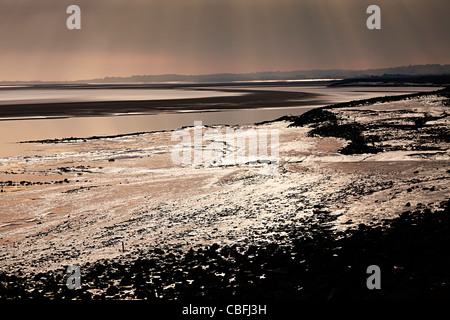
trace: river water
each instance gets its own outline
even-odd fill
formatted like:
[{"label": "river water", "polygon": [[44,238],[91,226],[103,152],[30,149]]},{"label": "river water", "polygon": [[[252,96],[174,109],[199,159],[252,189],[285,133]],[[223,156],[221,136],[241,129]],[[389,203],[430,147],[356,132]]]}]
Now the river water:
[{"label": "river water", "polygon": [[[18,144],[22,141],[74,137],[84,137],[177,129],[183,126],[192,126],[195,121],[201,121],[206,125],[220,124],[237,125],[248,124],[276,119],[284,115],[299,115],[311,109],[325,105],[311,101],[310,105],[303,105],[299,107],[281,108],[245,109],[225,111],[191,112],[166,113],[150,115],[122,115],[102,117],[82,117],[51,119],[26,119],[4,120],[0,121],[0,157],[33,154],[34,148],[33,144]],[[71,90],[53,89],[39,91],[29,90],[24,95],[25,90],[1,90],[0,95],[0,104],[8,104],[23,103],[23,100],[37,102],[98,101],[175,99],[209,97],[240,94],[228,92],[168,89],[128,90],[120,89],[94,90],[90,89],[85,92]],[[424,91],[432,91],[438,89],[427,87],[366,88],[331,88],[324,86],[306,86],[302,87],[239,87],[239,89],[294,91],[319,94],[327,104],[370,98],[378,96],[395,95]]]}]

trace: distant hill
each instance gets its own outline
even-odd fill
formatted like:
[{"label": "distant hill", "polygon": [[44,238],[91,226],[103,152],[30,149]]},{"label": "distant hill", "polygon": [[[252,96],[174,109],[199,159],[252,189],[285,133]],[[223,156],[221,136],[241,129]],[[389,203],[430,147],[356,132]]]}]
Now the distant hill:
[{"label": "distant hill", "polygon": [[89,80],[89,82],[104,83],[118,83],[135,82],[150,83],[173,82],[185,82],[204,83],[244,81],[292,80],[315,79],[337,79],[360,78],[366,78],[372,76],[413,76],[450,75],[450,65],[429,64],[425,65],[404,66],[400,67],[376,69],[360,70],[343,70],[339,69],[333,70],[309,70],[287,71],[271,71],[240,74],[228,73],[201,75],[181,75],[175,74],[153,75],[135,75],[128,77],[107,77],[100,79]]},{"label": "distant hill", "polygon": [[440,86],[438,87],[450,86],[450,75],[391,75],[385,74],[381,76],[360,77],[343,79],[344,80],[335,81],[328,85],[332,87],[343,86]]},{"label": "distant hill", "polygon": [[[151,75],[135,75],[127,77],[107,77],[99,79],[93,79],[56,83],[120,83],[167,83],[174,82],[197,83],[223,83],[241,81],[252,81],[287,80],[322,79],[348,79],[378,77],[394,77],[417,76],[435,76],[450,75],[450,65],[430,64],[424,65],[414,65],[388,68],[361,70],[344,70],[340,69],[332,70],[308,70],[286,71],[270,71],[251,73],[238,74],[234,73],[227,73],[200,75],[183,75],[173,74]],[[6,85],[11,84],[37,84],[54,83],[56,82],[31,81],[27,82],[21,81],[2,81],[0,84]]]}]

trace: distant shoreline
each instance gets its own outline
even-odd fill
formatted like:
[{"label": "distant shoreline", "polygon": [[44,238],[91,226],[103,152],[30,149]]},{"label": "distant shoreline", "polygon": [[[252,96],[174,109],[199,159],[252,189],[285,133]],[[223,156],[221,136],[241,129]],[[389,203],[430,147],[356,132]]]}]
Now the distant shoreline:
[{"label": "distant shoreline", "polygon": [[419,65],[408,65],[360,70],[350,69],[324,69],[278,71],[270,70],[247,73],[227,73],[205,74],[165,74],[143,75],[121,76],[107,76],[103,78],[63,81],[42,81],[38,80],[24,81],[17,80],[13,81],[0,81],[0,85],[51,85],[55,83],[65,85],[89,83],[106,84],[124,84],[143,83],[147,84],[176,83],[189,83],[204,84],[208,85],[220,83],[245,82],[250,82],[257,81],[261,82],[270,81],[282,81],[291,80],[304,81],[322,79],[346,79],[368,77],[381,77],[386,78],[395,77],[412,78],[416,77],[450,75],[450,64],[423,64]]}]

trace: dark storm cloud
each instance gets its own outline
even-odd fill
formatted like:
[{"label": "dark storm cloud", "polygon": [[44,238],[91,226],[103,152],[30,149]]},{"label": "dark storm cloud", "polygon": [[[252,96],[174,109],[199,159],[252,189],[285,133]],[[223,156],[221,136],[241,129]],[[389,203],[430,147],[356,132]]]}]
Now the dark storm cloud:
[{"label": "dark storm cloud", "polygon": [[[450,21],[447,16],[450,8],[450,2],[446,0],[388,0],[376,1],[354,0],[127,0],[84,0],[72,1],[50,0],[2,0],[0,4],[0,56],[1,60],[0,79],[53,79],[58,80],[135,74],[243,72],[277,70],[343,68],[371,68],[422,63],[448,63],[450,55]],[[80,5],[82,13],[82,30],[68,30],[66,26],[66,7],[72,4]],[[367,18],[366,9],[369,4],[378,4],[382,10],[382,30],[368,30],[365,23]]]}]

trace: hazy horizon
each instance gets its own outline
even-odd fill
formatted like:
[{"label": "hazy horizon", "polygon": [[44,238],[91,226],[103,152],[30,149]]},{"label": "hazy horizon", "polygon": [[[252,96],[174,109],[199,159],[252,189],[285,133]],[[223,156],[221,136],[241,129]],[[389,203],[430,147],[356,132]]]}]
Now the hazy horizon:
[{"label": "hazy horizon", "polygon": [[[64,0],[21,1],[3,0],[0,4],[0,38],[2,45],[0,52],[0,81],[72,81],[110,77],[128,77],[134,75],[202,75],[228,73],[240,74],[271,71],[326,70],[363,70],[413,65],[450,64],[449,18],[450,1],[432,0],[426,2],[419,0],[378,1],[356,0],[263,0],[256,1],[218,0],[213,2],[206,0],[98,0],[94,2],[85,0],[72,1]],[[366,9],[372,3],[381,7],[381,30],[368,30],[366,26]],[[68,30],[66,8],[74,3],[81,8],[81,30]]]},{"label": "hazy horizon", "polygon": [[[248,81],[256,81],[271,80],[275,81],[294,80],[310,80],[314,81],[321,80],[334,80],[354,78],[370,76],[382,76],[386,75],[395,76],[431,76],[450,75],[450,64],[427,64],[423,65],[395,66],[386,68],[356,69],[326,69],[304,70],[275,70],[268,70],[245,73],[226,73],[194,74],[180,74],[176,73],[156,74],[138,74],[119,76],[105,76],[100,78],[68,80],[0,80],[0,83],[8,84],[19,83],[37,83],[41,82],[46,83],[62,83],[66,82],[71,83],[97,81],[103,82],[109,80],[118,80],[122,79],[128,82],[133,83],[132,79],[141,79],[134,82],[178,82],[186,81],[191,82],[211,82]],[[269,74],[273,77],[268,78]]]}]

